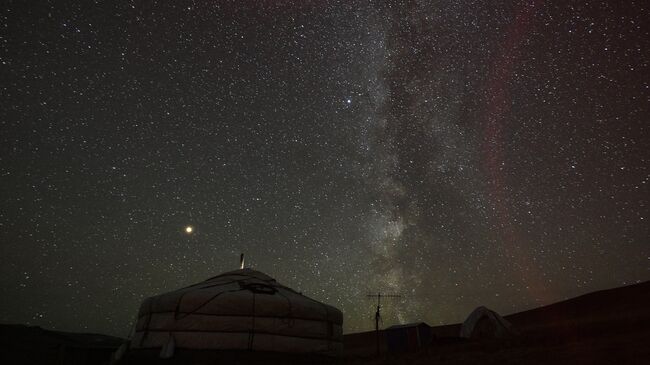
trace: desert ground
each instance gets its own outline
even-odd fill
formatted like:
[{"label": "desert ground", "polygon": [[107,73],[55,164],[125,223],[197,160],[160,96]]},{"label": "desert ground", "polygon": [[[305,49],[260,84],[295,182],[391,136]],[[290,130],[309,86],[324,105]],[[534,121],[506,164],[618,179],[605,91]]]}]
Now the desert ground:
[{"label": "desert ground", "polygon": [[[289,357],[272,353],[226,352],[190,352],[179,350],[173,359],[163,360],[157,358],[154,351],[143,356],[129,356],[118,363],[125,364],[214,364],[218,363],[247,364],[352,364],[356,365],[395,364],[650,364],[650,281],[638,284],[592,293],[536,309],[505,316],[520,333],[509,339],[469,340],[458,338],[461,324],[433,327],[434,341],[414,351],[390,354],[385,345],[385,332],[380,333],[381,355],[376,354],[376,335],[373,331],[344,335],[344,355],[336,359],[305,356]],[[110,364],[110,355],[123,340],[113,337],[95,334],[72,334],[19,325],[1,325],[0,330],[0,364]]]},{"label": "desert ground", "polygon": [[460,324],[432,328],[437,337],[433,343],[413,353],[401,354],[385,354],[379,357],[373,356],[375,345],[373,333],[345,335],[346,355],[344,362],[351,364],[650,364],[650,282],[591,293],[547,306],[504,317],[518,329],[520,336],[507,340],[467,341],[452,337],[460,331]]}]

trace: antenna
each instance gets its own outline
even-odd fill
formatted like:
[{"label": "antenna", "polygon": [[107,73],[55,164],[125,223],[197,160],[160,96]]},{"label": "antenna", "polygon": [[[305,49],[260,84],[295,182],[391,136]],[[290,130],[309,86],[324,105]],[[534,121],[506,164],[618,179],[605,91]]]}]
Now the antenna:
[{"label": "antenna", "polygon": [[244,269],[244,263],[245,265],[244,257],[244,253],[241,253],[240,256],[240,269]]},{"label": "antenna", "polygon": [[377,304],[375,316],[375,322],[377,354],[378,356],[380,353],[380,342],[379,327],[379,323],[381,320],[381,316],[380,312],[381,306],[381,298],[400,298],[402,295],[394,294],[383,294],[379,292],[376,294],[368,294],[367,297],[370,298],[377,298]]}]

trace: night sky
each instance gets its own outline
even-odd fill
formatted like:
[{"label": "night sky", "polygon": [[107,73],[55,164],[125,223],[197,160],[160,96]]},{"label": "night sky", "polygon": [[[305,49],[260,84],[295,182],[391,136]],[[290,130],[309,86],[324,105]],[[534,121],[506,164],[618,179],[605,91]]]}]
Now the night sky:
[{"label": "night sky", "polygon": [[245,252],[248,266],[263,271],[284,284],[343,310],[346,332],[372,329],[375,305],[365,295],[379,291],[403,296],[386,302],[383,325],[422,320],[432,325],[462,321],[473,308],[483,304],[505,315],[589,292],[650,279],[650,170],[650,12],[646,1],[214,1],[55,1],[3,1],[0,40],[0,322],[37,325],[53,329],[127,335],[142,299],[238,268],[239,253]]}]

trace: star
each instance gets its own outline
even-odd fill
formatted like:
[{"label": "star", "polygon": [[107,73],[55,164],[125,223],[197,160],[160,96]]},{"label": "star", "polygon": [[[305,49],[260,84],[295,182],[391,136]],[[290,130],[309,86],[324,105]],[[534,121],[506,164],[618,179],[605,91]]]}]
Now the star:
[{"label": "star", "polygon": [[[62,0],[52,0],[49,9],[7,1],[2,19],[13,29],[2,51],[3,85],[0,113],[0,187],[12,194],[0,193],[0,229],[3,243],[0,264],[3,292],[0,320],[124,336],[143,297],[172,286],[188,284],[235,268],[236,256],[246,250],[248,265],[345,312],[345,332],[374,329],[374,308],[359,292],[415,293],[401,302],[388,302],[382,314],[386,325],[426,319],[430,324],[458,322],[478,303],[512,312],[580,293],[649,278],[648,211],[647,134],[647,78],[642,77],[650,52],[644,41],[647,11],[631,11],[634,5],[579,7],[536,0],[499,8],[488,2],[444,2],[435,8],[420,2],[264,2],[194,2],[181,8],[168,1],[153,9],[136,3],[100,2],[91,9],[79,9]],[[106,247],[119,247],[130,256],[118,262],[103,258]],[[102,288],[121,288],[119,294],[106,296]],[[99,306],[111,316],[95,316]]]}]

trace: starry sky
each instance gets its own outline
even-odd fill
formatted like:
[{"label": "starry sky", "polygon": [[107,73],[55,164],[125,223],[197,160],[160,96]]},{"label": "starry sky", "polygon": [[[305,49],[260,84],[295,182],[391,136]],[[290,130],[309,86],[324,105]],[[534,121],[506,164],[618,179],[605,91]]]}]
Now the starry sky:
[{"label": "starry sky", "polygon": [[97,332],[127,336],[142,298],[185,286],[238,267],[239,253],[246,253],[247,264],[314,298],[336,306],[344,312],[345,332],[368,330],[374,327],[374,302],[365,295],[379,291],[403,296],[384,302],[384,325],[423,320],[432,325],[460,322],[475,307],[483,304],[505,315],[589,292],[650,279],[649,173],[650,143],[650,13],[646,1],[257,1],[50,1],[43,2],[3,1],[0,40],[0,322],[32,324],[60,330]]}]

